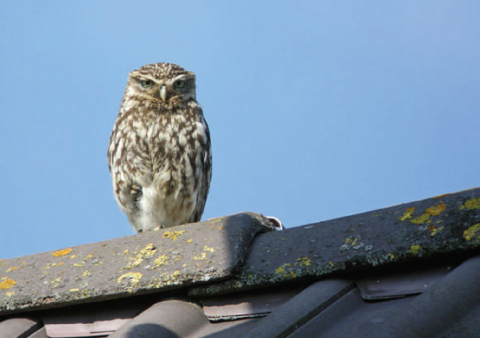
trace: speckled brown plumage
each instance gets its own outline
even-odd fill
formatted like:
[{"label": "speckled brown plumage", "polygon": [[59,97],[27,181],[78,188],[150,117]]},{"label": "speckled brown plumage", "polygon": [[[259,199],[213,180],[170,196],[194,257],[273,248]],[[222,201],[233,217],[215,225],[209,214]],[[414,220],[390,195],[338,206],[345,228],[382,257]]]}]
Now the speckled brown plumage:
[{"label": "speckled brown plumage", "polygon": [[157,63],[144,66],[130,73],[118,116],[112,132],[108,149],[108,163],[112,178],[115,197],[121,209],[127,216],[134,231],[143,231],[199,221],[203,212],[210,185],[212,160],[209,129],[195,95],[195,75],[174,64],[164,63]]}]

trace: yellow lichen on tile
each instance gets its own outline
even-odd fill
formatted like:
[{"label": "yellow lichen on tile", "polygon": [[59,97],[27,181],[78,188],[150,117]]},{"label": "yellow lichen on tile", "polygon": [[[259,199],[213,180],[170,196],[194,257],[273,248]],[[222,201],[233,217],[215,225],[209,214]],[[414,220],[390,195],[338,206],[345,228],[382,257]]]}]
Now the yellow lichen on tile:
[{"label": "yellow lichen on tile", "polygon": [[412,245],[409,250],[408,252],[413,254],[416,255],[421,251],[421,246],[419,245]]},{"label": "yellow lichen on tile", "polygon": [[295,265],[300,266],[310,266],[311,260],[306,257],[301,257],[296,259],[297,260],[297,264],[296,262]]},{"label": "yellow lichen on tile", "polygon": [[117,279],[117,283],[121,284],[127,282],[132,287],[136,287],[143,276],[143,274],[139,272],[135,273],[130,272],[122,275]]},{"label": "yellow lichen on tile", "polygon": [[164,254],[160,256],[154,261],[155,265],[159,266],[163,266],[164,265],[168,262],[170,258]]},{"label": "yellow lichen on tile", "polygon": [[192,243],[192,239],[190,239],[185,242],[188,244]]},{"label": "yellow lichen on tile", "polygon": [[393,253],[388,253],[387,256],[390,260],[393,260],[395,257]]},{"label": "yellow lichen on tile", "polygon": [[87,270],[85,270],[82,275],[83,277],[87,277],[91,276],[91,272]]},{"label": "yellow lichen on tile", "polygon": [[70,248],[66,248],[68,249],[64,249],[53,252],[52,255],[54,257],[59,257],[64,256],[70,254],[70,252],[73,250]]},{"label": "yellow lichen on tile", "polygon": [[13,286],[17,284],[17,282],[15,280],[7,278],[1,283],[0,284],[0,289],[3,290],[7,290],[11,288]]},{"label": "yellow lichen on tile", "polygon": [[441,214],[442,212],[446,210],[447,206],[443,202],[439,202],[436,206],[434,206],[427,208],[425,212],[430,215],[433,216],[437,216]]},{"label": "yellow lichen on tile", "polygon": [[72,288],[74,289],[70,289],[69,292],[78,292],[81,290],[78,288]]},{"label": "yellow lichen on tile", "polygon": [[11,271],[17,270],[19,268],[15,266],[13,267],[12,267],[6,270],[7,273]]},{"label": "yellow lichen on tile", "polygon": [[333,268],[335,265],[332,261],[329,261],[328,264]]},{"label": "yellow lichen on tile", "polygon": [[212,247],[208,247],[206,244],[204,247],[204,251],[209,252],[215,252],[215,249]]},{"label": "yellow lichen on tile", "polygon": [[471,210],[476,209],[480,209],[480,198],[472,198],[465,202],[462,209],[466,208],[467,209]]},{"label": "yellow lichen on tile", "polygon": [[202,253],[193,257],[195,261],[196,260],[202,260],[206,259],[206,254],[207,253],[203,252]]},{"label": "yellow lichen on tile", "polygon": [[354,237],[356,238],[346,238],[345,241],[346,244],[350,244],[351,246],[355,246],[357,244],[358,240],[358,238]]},{"label": "yellow lichen on tile", "polygon": [[173,277],[171,278],[176,278],[180,275],[180,271],[178,270],[176,270],[171,276]]},{"label": "yellow lichen on tile", "polygon": [[430,215],[427,213],[422,214],[422,215],[415,218],[409,221],[412,223],[419,225],[425,223],[431,223],[430,218],[429,220]]},{"label": "yellow lichen on tile", "polygon": [[83,263],[77,263],[73,264],[75,267],[82,267],[83,265]]},{"label": "yellow lichen on tile", "polygon": [[16,294],[15,293],[14,291],[10,292],[6,292],[6,296],[11,297]]},{"label": "yellow lichen on tile", "polygon": [[464,231],[463,235],[466,240],[469,241],[473,239],[480,240],[480,223],[477,223],[470,227],[466,230]]},{"label": "yellow lichen on tile", "polygon": [[70,256],[70,259],[73,259],[77,256],[74,254]]},{"label": "yellow lichen on tile", "polygon": [[400,221],[404,221],[408,219],[411,219],[413,214],[415,210],[415,207],[411,207],[406,209],[402,217],[399,218]]},{"label": "yellow lichen on tile", "polygon": [[435,226],[431,226],[434,228],[432,229],[431,230],[429,226],[429,230],[431,231],[431,236],[434,236],[436,233],[441,231],[444,227],[445,226],[443,226],[436,228]]},{"label": "yellow lichen on tile", "polygon": [[157,249],[154,245],[155,244],[151,243],[147,245],[141,250],[140,251],[140,255],[141,255],[146,258],[150,258],[151,257],[156,253]]},{"label": "yellow lichen on tile", "polygon": [[176,241],[180,235],[184,234],[186,231],[187,230],[182,230],[180,231],[165,231],[163,235],[163,238],[167,238],[173,241]]},{"label": "yellow lichen on tile", "polygon": [[293,265],[290,263],[284,263],[286,264],[282,264],[279,268],[276,269],[275,274],[279,274],[285,272],[286,272],[286,268],[290,267]]}]

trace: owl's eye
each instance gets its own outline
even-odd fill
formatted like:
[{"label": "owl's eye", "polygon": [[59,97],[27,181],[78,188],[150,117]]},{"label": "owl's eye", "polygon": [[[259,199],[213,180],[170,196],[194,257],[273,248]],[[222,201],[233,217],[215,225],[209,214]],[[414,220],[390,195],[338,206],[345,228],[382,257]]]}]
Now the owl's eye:
[{"label": "owl's eye", "polygon": [[178,80],[174,82],[174,86],[177,88],[184,88],[185,86],[185,81],[181,80]]},{"label": "owl's eye", "polygon": [[153,85],[153,81],[151,80],[143,80],[139,83],[141,83],[142,87],[147,88],[151,87]]}]

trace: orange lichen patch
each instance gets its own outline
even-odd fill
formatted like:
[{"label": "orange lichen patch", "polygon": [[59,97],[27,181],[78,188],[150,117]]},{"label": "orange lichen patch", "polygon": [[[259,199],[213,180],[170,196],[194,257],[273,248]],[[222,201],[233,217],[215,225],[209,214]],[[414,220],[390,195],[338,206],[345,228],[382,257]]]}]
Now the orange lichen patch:
[{"label": "orange lichen patch", "polygon": [[421,246],[419,245],[412,245],[409,250],[408,252],[413,254],[416,255],[421,251]]},{"label": "orange lichen patch", "polygon": [[470,227],[466,230],[464,231],[463,235],[466,240],[469,241],[472,239],[480,240],[480,223],[477,223]]},{"label": "orange lichen patch", "polygon": [[415,210],[415,207],[411,207],[406,209],[402,217],[399,218],[400,221],[404,221],[408,219],[411,219],[413,214]]},{"label": "orange lichen patch", "polygon": [[425,223],[431,223],[430,218],[429,220],[430,215],[427,213],[425,213],[413,219],[409,222],[419,225]]},{"label": "orange lichen patch", "polygon": [[3,290],[7,290],[11,288],[13,286],[17,284],[18,283],[14,280],[8,278],[1,283],[0,284],[0,289]]},{"label": "orange lichen patch", "polygon": [[17,270],[19,268],[15,266],[13,267],[12,267],[5,271],[7,272],[7,273],[11,271]]},{"label": "orange lichen patch", "polygon": [[179,231],[168,231],[164,232],[163,237],[163,238],[167,238],[173,241],[176,241],[180,235],[184,234],[186,231],[187,230],[183,230]]},{"label": "orange lichen patch", "polygon": [[437,216],[441,214],[447,207],[444,202],[441,202],[434,206],[427,208],[425,212],[430,215],[433,216]]},{"label": "orange lichen patch", "polygon": [[61,266],[63,265],[63,262],[60,262],[56,265]]},{"label": "orange lichen patch", "polygon": [[53,252],[52,255],[54,257],[59,257],[64,256],[69,254],[72,250],[71,248],[66,248],[68,249],[64,249]]},{"label": "orange lichen patch", "polygon": [[480,209],[480,198],[472,198],[464,203],[463,207],[470,210],[476,209]]}]

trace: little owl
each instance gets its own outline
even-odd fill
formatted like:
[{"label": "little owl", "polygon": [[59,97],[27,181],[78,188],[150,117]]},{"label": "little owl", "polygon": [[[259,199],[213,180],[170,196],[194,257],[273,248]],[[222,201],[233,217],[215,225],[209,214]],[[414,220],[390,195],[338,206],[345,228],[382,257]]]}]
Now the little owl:
[{"label": "little owl", "polygon": [[132,228],[137,232],[141,232],[199,221],[203,212],[210,185],[212,164],[210,134],[201,108],[196,100],[195,83],[195,74],[185,70],[177,65],[166,63],[147,64],[130,73],[118,116],[111,135],[107,154],[109,169],[112,177],[114,194],[120,208],[127,216]]}]

